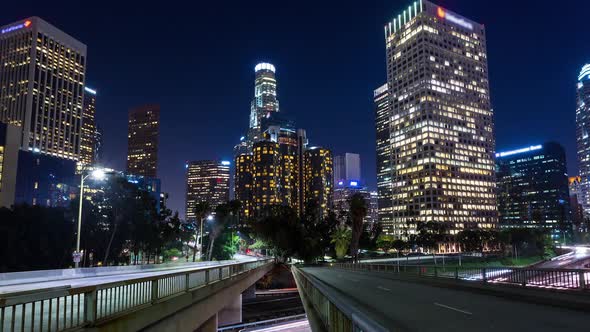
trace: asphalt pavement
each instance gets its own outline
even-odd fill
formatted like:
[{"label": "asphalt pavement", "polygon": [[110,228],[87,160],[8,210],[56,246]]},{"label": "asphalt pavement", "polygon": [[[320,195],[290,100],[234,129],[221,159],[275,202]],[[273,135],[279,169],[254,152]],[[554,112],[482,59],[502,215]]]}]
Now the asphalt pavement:
[{"label": "asphalt pavement", "polygon": [[191,263],[186,265],[182,265],[154,270],[141,271],[141,270],[111,275],[52,280],[43,282],[30,282],[23,278],[19,284],[0,286],[0,296],[9,293],[21,292],[52,288],[92,286],[106,283],[123,281],[131,279],[156,276],[168,274],[172,272],[181,272],[204,269],[215,266],[222,266],[229,265],[241,262],[256,261],[256,257],[241,255],[236,255],[235,260],[221,264],[217,262],[211,262]]},{"label": "asphalt pavement", "polygon": [[392,276],[368,272],[351,271],[326,267],[305,267],[303,271],[315,277],[338,292],[346,301],[383,326],[393,331],[537,331],[590,331],[590,317],[587,312],[564,309],[550,306],[517,301],[465,291],[430,286],[426,284],[395,280]]}]

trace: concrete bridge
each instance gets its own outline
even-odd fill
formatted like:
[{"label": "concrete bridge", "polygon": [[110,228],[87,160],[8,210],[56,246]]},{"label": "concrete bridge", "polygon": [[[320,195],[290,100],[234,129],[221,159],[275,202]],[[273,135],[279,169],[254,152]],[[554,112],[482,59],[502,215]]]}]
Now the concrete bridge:
[{"label": "concrete bridge", "polygon": [[94,268],[8,273],[0,275],[0,331],[135,331],[139,330],[154,331],[216,331],[218,324],[226,325],[241,322],[241,310],[242,296],[254,296],[253,284],[272,268],[274,262],[269,259],[257,259],[241,255],[240,260],[186,264]]}]

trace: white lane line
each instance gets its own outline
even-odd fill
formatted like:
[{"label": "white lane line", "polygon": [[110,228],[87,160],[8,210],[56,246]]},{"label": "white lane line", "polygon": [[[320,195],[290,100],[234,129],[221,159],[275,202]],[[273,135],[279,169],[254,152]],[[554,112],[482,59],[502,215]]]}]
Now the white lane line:
[{"label": "white lane line", "polygon": [[381,286],[379,286],[376,288],[387,291],[391,291],[392,290]]},{"label": "white lane line", "polygon": [[472,315],[472,313],[470,312],[459,309],[453,307],[438,303],[435,302],[434,305],[438,306],[455,311],[470,315]]}]

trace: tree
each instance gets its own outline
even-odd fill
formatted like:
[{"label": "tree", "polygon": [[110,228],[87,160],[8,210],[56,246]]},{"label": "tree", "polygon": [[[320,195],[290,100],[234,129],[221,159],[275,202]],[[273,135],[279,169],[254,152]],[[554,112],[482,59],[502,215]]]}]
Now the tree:
[{"label": "tree", "polygon": [[354,193],[351,197],[349,201],[349,210],[352,227],[351,252],[354,261],[358,262],[359,241],[363,228],[363,221],[367,213],[367,205],[366,201],[363,196],[359,193]]},{"label": "tree", "polygon": [[[197,202],[193,208],[196,219],[199,223],[197,226],[196,222],[194,226],[195,230],[195,244],[193,250],[193,262],[197,261],[196,260],[196,256],[197,230],[198,227],[200,229],[199,234],[200,238],[201,250],[202,250],[203,226],[204,221],[210,212],[211,208],[208,202]],[[203,255],[202,252],[199,254]]]},{"label": "tree", "polygon": [[386,253],[393,248],[394,237],[391,235],[385,234],[381,234],[377,240],[377,247],[380,248]]},{"label": "tree", "polygon": [[344,225],[339,225],[336,229],[331,238],[331,241],[335,246],[336,259],[342,259],[345,255],[349,248],[352,236],[352,232],[349,228]]},{"label": "tree", "polygon": [[64,268],[72,265],[72,254],[75,242],[75,231],[76,227],[71,214],[67,209],[22,205],[17,205],[10,209],[0,207],[0,234],[2,234],[2,241],[0,241],[0,272],[10,272],[34,270]]}]

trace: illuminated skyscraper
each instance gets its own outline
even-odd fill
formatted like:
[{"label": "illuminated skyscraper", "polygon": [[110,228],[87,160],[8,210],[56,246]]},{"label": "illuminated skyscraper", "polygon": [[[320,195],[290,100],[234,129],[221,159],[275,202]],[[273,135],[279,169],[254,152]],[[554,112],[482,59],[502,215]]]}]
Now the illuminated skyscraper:
[{"label": "illuminated skyscraper", "polygon": [[250,110],[248,134],[240,140],[240,142],[234,148],[234,158],[241,154],[252,153],[253,144],[262,139],[263,132],[267,129],[262,126],[263,119],[271,116],[279,111],[279,103],[277,99],[277,83],[275,75],[275,66],[269,63],[260,63],[255,66],[255,77],[254,96],[251,102]]},{"label": "illuminated skyscraper", "polygon": [[390,140],[389,142],[391,119],[389,106],[390,104],[389,91],[387,83],[374,90],[374,99],[376,130],[376,151],[378,202],[378,220],[385,225],[391,225],[393,219],[392,200],[392,170],[391,165],[392,157]]},{"label": "illuminated skyscraper", "polygon": [[280,125],[272,125],[268,126],[264,134],[271,142],[275,142],[279,144],[279,152],[280,160],[279,175],[280,179],[279,190],[279,198],[280,204],[292,207],[293,209],[298,210],[298,183],[299,179],[298,174],[297,134],[296,130],[292,127],[284,123]]},{"label": "illuminated skyscraper", "polygon": [[327,149],[319,147],[311,147],[305,151],[303,163],[304,163],[304,197],[303,197],[305,204],[311,200],[316,200],[320,209],[320,217],[325,217],[333,207],[333,192],[334,188],[333,181],[333,159],[331,151]]},{"label": "illuminated skyscraper", "polygon": [[384,229],[399,238],[414,233],[417,223],[430,221],[445,223],[452,235],[469,225],[488,229],[497,225],[497,214],[494,169],[494,152],[495,148],[493,114],[490,105],[485,26],[424,0],[414,2],[385,26],[389,110],[390,173],[392,185],[391,197],[382,197],[391,201],[391,217],[384,220]]},{"label": "illuminated skyscraper", "polygon": [[29,150],[65,159],[78,160],[80,151],[86,60],[86,45],[80,42],[38,17],[31,17],[14,23],[0,27],[0,122],[21,126],[23,130],[20,145],[22,150]]},{"label": "illuminated skyscraper", "polygon": [[582,207],[585,218],[590,217],[590,127],[590,64],[585,64],[578,76],[577,92],[576,127],[577,154],[579,173],[581,179],[578,187],[579,189],[578,195],[579,203]]},{"label": "illuminated skyscraper", "polygon": [[234,166],[235,172],[234,176],[235,194],[235,199],[241,202],[241,219],[252,217],[254,212],[253,207],[254,206],[253,199],[254,174],[253,171],[253,156],[250,154],[240,154],[234,158]]},{"label": "illuminated skyscraper", "polygon": [[344,155],[334,156],[334,183],[341,181],[347,182],[348,181],[361,181],[361,176],[360,155],[352,153],[345,153]]},{"label": "illuminated skyscraper", "polygon": [[267,140],[256,142],[253,147],[253,172],[254,176],[253,191],[253,202],[255,213],[256,214],[263,210],[263,208],[267,206],[281,204],[279,187],[280,188],[281,179],[280,175],[281,171],[280,167],[281,163],[280,148],[278,143]]},{"label": "illuminated skyscraper", "polygon": [[87,165],[93,164],[96,160],[97,134],[96,120],[95,118],[96,112],[96,90],[86,87],[85,86],[83,113],[83,117],[81,134],[80,155],[80,163]]},{"label": "illuminated skyscraper", "polygon": [[160,105],[145,105],[129,110],[128,133],[127,174],[139,175],[153,178],[157,178],[158,149],[159,139]]},{"label": "illuminated skyscraper", "polygon": [[229,202],[229,177],[230,161],[224,161],[202,160],[204,161],[195,161],[187,163],[186,215],[186,220],[193,220],[196,218],[194,209],[196,204],[202,202],[207,202],[213,212],[218,205]]},{"label": "illuminated skyscraper", "polygon": [[542,145],[534,145],[515,150],[496,153],[496,173],[497,181],[499,226],[504,227],[532,227],[552,229],[557,233],[566,225],[571,226],[568,183],[565,151],[562,146],[557,143],[548,142]]}]

